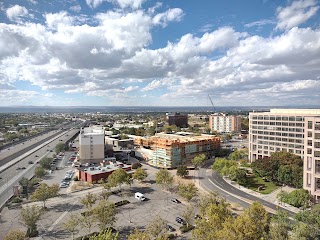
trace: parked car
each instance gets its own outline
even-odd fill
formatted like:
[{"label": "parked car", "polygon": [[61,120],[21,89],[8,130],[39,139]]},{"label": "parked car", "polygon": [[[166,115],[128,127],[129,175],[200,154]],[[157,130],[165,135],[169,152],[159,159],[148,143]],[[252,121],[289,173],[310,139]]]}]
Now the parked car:
[{"label": "parked car", "polygon": [[26,167],[21,167],[21,169],[26,169]]},{"label": "parked car", "polygon": [[174,198],[172,198],[171,201],[175,203],[181,203],[178,199]]},{"label": "parked car", "polygon": [[178,217],[176,217],[176,222],[183,225],[185,224],[185,222],[182,218]]},{"label": "parked car", "polygon": [[33,164],[33,161],[30,161],[27,163],[32,164]]},{"label": "parked car", "polygon": [[176,229],[169,225],[166,225],[166,229],[171,232],[177,231],[176,230]]},{"label": "parked car", "polygon": [[16,170],[21,170],[21,167],[17,167]]}]

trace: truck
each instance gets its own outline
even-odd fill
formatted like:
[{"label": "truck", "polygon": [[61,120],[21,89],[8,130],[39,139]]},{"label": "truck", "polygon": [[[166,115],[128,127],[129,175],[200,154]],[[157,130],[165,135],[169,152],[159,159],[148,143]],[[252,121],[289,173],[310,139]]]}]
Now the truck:
[{"label": "truck", "polygon": [[144,201],[145,199],[144,195],[142,193],[138,192],[135,193],[135,198],[141,201]]}]

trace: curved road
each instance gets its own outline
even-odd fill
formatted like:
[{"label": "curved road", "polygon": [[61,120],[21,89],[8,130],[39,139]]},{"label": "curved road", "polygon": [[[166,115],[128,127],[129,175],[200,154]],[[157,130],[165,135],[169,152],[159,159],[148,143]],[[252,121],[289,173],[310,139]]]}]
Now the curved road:
[{"label": "curved road", "polygon": [[295,213],[289,210],[257,197],[242,191],[235,187],[229,184],[218,174],[214,172],[210,169],[211,163],[205,163],[203,167],[200,170],[200,186],[206,190],[210,189],[218,193],[225,198],[230,201],[239,203],[241,206],[246,207],[250,206],[252,202],[259,202],[266,207],[274,211],[280,210],[284,211],[288,213],[291,218]]}]

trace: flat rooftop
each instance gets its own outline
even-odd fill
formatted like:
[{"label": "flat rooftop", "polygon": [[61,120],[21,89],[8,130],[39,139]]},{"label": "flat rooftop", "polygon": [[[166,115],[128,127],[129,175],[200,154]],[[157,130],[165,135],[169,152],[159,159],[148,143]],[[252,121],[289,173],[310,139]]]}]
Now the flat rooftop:
[{"label": "flat rooftop", "polygon": [[82,167],[78,169],[81,171],[86,172],[91,175],[99,174],[107,172],[112,172],[120,168],[127,168],[132,166],[130,165],[124,164],[120,162],[113,163],[111,163],[108,165],[104,167],[100,166],[94,166]]}]

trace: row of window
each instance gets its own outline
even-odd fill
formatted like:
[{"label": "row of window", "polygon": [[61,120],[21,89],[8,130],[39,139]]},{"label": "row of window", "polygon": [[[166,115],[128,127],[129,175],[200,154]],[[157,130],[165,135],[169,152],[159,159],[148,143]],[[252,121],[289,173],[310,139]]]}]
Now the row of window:
[{"label": "row of window", "polygon": [[296,134],[292,133],[276,132],[260,131],[252,130],[251,132],[253,135],[253,137],[256,137],[254,136],[256,134],[275,136],[282,136],[296,138],[304,138],[304,134]]},{"label": "row of window", "polygon": [[261,125],[268,125],[285,126],[300,127],[304,127],[304,123],[302,122],[303,123],[287,122],[275,122],[263,121],[265,122],[261,121],[252,121],[252,125],[256,124]]},{"label": "row of window", "polygon": [[255,120],[270,120],[287,121],[300,121],[298,122],[304,121],[304,118],[301,116],[295,116],[297,117],[291,116],[290,117],[284,116],[277,116],[261,115],[252,115],[252,119]]},{"label": "row of window", "polygon": [[278,131],[282,131],[299,132],[304,132],[304,129],[302,128],[291,128],[279,127],[263,126],[256,126],[254,125],[250,128],[253,129],[265,130]]},{"label": "row of window", "polygon": [[288,142],[295,143],[293,142],[303,144],[303,140],[299,139],[287,138],[274,137],[262,136],[254,136],[253,138],[253,142],[256,142],[258,138],[259,139],[263,139],[266,140],[275,141]]}]

